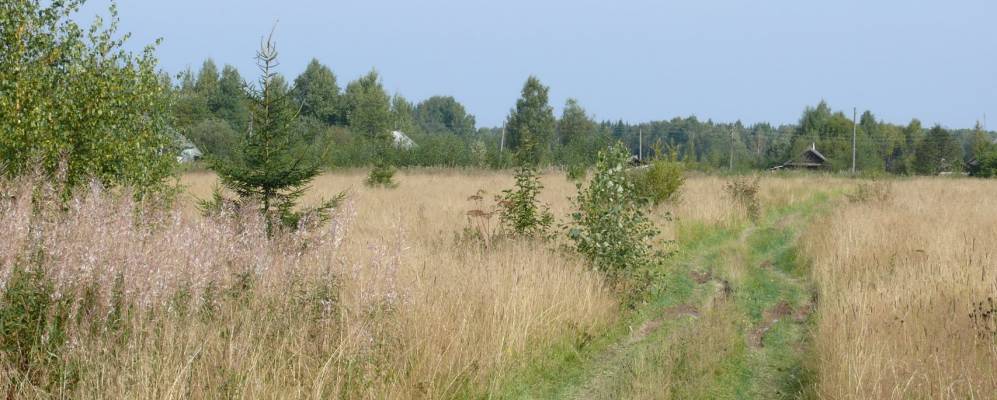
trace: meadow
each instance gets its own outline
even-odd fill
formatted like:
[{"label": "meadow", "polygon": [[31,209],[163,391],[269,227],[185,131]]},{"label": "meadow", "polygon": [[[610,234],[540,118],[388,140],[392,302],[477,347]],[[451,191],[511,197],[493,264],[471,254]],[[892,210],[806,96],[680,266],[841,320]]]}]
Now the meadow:
[{"label": "meadow", "polygon": [[997,187],[990,181],[924,178],[865,183],[860,195],[815,223],[805,242],[804,251],[812,260],[813,276],[820,298],[819,316],[813,335],[813,365],[817,373],[816,394],[821,398],[846,399],[907,399],[911,398],[956,399],[997,397],[997,315],[993,301],[997,294],[997,274],[994,257],[997,250]]},{"label": "meadow", "polygon": [[[0,224],[4,313],[21,310],[6,346],[0,384],[11,398],[549,398],[990,398],[994,394],[997,353],[992,315],[969,318],[977,304],[996,294],[992,255],[997,241],[997,216],[986,203],[997,191],[988,181],[924,178],[881,182],[801,175],[761,177],[756,199],[762,211],[756,220],[725,189],[732,178],[698,175],[687,178],[678,200],[652,208],[651,216],[661,231],[654,244],[665,252],[660,285],[643,303],[629,306],[600,273],[556,238],[553,242],[502,240],[486,245],[467,238],[468,214],[514,183],[510,174],[500,171],[431,169],[400,171],[396,189],[363,186],[366,171],[345,171],[320,175],[303,201],[308,204],[346,189],[348,197],[322,229],[296,232],[268,241],[256,213],[220,218],[202,217],[194,203],[209,196],[217,178],[209,173],[186,173],[179,182],[186,188],[176,204],[165,209],[136,206],[127,195],[95,188],[69,202],[57,217],[41,211],[27,182],[6,182]],[[544,173],[542,198],[560,221],[570,212],[576,186],[557,171]],[[779,309],[805,310],[794,321]],[[33,279],[32,271],[41,269],[46,277]],[[37,293],[52,294],[39,304]]]},{"label": "meadow", "polygon": [[[688,102],[667,80],[717,82],[710,57],[681,57],[687,70],[644,76],[631,68],[623,80],[591,82],[590,74],[546,75],[580,66],[568,57],[529,57],[552,51],[544,40],[518,40],[514,52],[505,45],[511,35],[560,32],[556,48],[570,55],[572,42],[627,43],[667,32],[657,28],[633,36],[631,14],[662,20],[648,4],[610,8],[623,14],[581,20],[588,5],[541,7],[503,4],[501,13],[461,6],[378,7],[378,16],[416,45],[363,42],[379,38],[360,17],[315,25],[299,17],[328,16],[312,4],[255,4],[220,15],[209,12],[210,24],[186,24],[142,8],[155,2],[109,3],[103,13],[82,1],[4,0],[0,14],[0,399],[997,399],[996,185],[997,133],[986,129],[986,116],[971,129],[957,128],[987,106],[970,101],[957,110],[933,90],[880,111],[887,117],[927,111],[933,126],[834,108],[822,99],[790,122],[775,108],[800,107],[799,96],[821,96],[842,68],[757,80],[758,88],[736,86],[749,102],[766,103],[780,123],[717,120],[738,110]],[[778,30],[765,34],[766,20],[744,15],[758,35],[735,44],[766,53],[784,53],[785,33],[799,31],[806,43],[821,43],[832,13],[803,8],[802,20],[776,11]],[[701,13],[680,6],[681,36],[713,38],[714,25],[695,19],[723,17],[723,6]],[[890,28],[891,49],[937,44],[958,52],[954,42]],[[922,29],[942,21],[947,4],[909,26],[935,35],[951,29]],[[205,59],[196,73],[182,55],[210,53],[220,47],[231,60]],[[439,96],[404,98],[405,76],[418,76],[426,92]],[[917,87],[898,74],[858,85]],[[618,117],[678,111],[688,115],[640,122]],[[488,80],[472,77],[482,63],[468,52],[490,53]],[[120,28],[133,25],[154,42],[135,44]],[[812,66],[833,66],[818,46],[809,46]],[[694,54],[730,55],[708,39]],[[256,32],[277,10],[290,20]],[[920,75],[954,76],[951,62]],[[388,44],[447,51],[383,51]],[[973,86],[938,79],[929,89]],[[525,77],[517,99],[505,89]],[[943,52],[924,60],[968,59]],[[471,32],[474,46],[446,41],[466,36]],[[358,35],[340,29],[360,20]],[[485,14],[501,23],[472,24]],[[382,78],[382,70],[412,73]],[[600,21],[626,21],[622,30]],[[807,51],[793,57],[806,64]]]}]

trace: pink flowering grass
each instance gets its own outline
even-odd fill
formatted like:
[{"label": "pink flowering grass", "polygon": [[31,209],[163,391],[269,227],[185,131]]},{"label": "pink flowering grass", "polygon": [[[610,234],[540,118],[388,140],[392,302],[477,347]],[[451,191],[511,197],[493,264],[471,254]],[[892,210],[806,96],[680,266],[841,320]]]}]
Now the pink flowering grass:
[{"label": "pink flowering grass", "polygon": [[[362,173],[320,177],[314,190],[318,194],[356,187],[328,223],[267,239],[263,222],[252,208],[209,218],[194,212],[186,199],[165,207],[135,202],[127,190],[91,186],[64,203],[58,199],[58,191],[39,181],[0,182],[0,307],[45,299],[47,307],[36,313],[44,329],[19,331],[25,342],[0,337],[0,389],[12,398],[330,398],[438,398],[486,391],[528,359],[568,334],[593,333],[613,320],[617,304],[598,276],[578,260],[537,244],[512,242],[488,250],[455,242],[452,236],[464,226],[464,210],[447,206],[502,175],[405,176],[406,184],[389,191],[362,187]],[[13,271],[42,271],[41,283],[32,287],[31,275]],[[203,193],[204,187],[194,186],[190,191]]]}]

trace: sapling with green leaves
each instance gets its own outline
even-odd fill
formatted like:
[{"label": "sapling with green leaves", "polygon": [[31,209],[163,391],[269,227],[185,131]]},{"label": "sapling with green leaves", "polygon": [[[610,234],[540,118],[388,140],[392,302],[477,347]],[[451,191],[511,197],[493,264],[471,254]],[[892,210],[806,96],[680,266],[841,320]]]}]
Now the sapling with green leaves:
[{"label": "sapling with green leaves", "polygon": [[88,24],[77,23],[72,16],[85,4],[83,0],[53,1],[15,1],[3,1],[0,7],[0,163],[5,164],[4,176],[23,176],[41,172],[47,180],[60,186],[62,201],[68,201],[74,192],[95,180],[106,186],[128,186],[137,197],[153,193],[169,192],[171,188],[167,179],[174,171],[176,136],[170,132],[171,121],[169,85],[158,72],[154,45],[147,46],[142,52],[134,53],[126,49],[127,34],[119,36],[117,9],[113,1],[109,9],[109,25],[99,16]]},{"label": "sapling with green leaves", "polygon": [[548,238],[551,234],[554,218],[547,205],[540,202],[538,197],[543,188],[539,175],[534,166],[526,164],[518,168],[515,175],[516,183],[513,189],[504,190],[499,202],[500,208],[500,219],[506,232],[515,236],[537,238]]},{"label": "sapling with green leaves", "polygon": [[626,173],[626,166],[631,154],[621,142],[611,148],[599,153],[594,175],[586,187],[578,182],[578,195],[573,201],[576,209],[572,214],[568,233],[578,252],[590,260],[596,268],[602,271],[614,280],[626,277],[651,265],[654,259],[650,241],[657,234],[657,230],[646,214],[648,199],[640,195]]}]

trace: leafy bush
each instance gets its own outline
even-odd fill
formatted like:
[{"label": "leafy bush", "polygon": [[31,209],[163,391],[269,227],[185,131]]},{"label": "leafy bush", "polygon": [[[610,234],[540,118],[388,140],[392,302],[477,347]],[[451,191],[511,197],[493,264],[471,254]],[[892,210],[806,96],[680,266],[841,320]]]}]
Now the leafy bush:
[{"label": "leafy bush", "polygon": [[569,180],[577,182],[584,180],[587,174],[587,166],[583,164],[569,164],[566,168],[566,175]]},{"label": "leafy bush", "polygon": [[118,21],[116,8],[111,5],[109,26],[99,19],[87,27],[76,23],[71,17],[84,1],[5,1],[0,13],[0,86],[0,162],[6,162],[10,175],[25,175],[41,170],[50,179],[61,179],[65,199],[75,189],[86,186],[94,178],[106,186],[129,185],[138,196],[168,188],[165,179],[171,174],[175,164],[175,137],[170,132],[170,98],[167,85],[157,71],[157,62],[152,45],[137,55],[125,50],[125,38],[115,38]]},{"label": "leafy bush", "polygon": [[572,225],[569,230],[569,236],[578,251],[586,257],[599,269],[614,279],[635,275],[653,262],[650,241],[658,232],[645,214],[647,200],[639,195],[624,169],[630,156],[628,150],[620,143],[607,151],[599,153],[593,178],[587,187],[578,184],[578,195],[573,201],[577,210],[571,215]]},{"label": "leafy bush", "polygon": [[395,173],[395,169],[393,166],[379,158],[370,172],[365,182],[369,186],[374,187],[378,187],[392,188],[398,185],[392,180]]},{"label": "leafy bush", "polygon": [[975,164],[971,166],[969,171],[970,175],[976,177],[989,178],[997,176],[997,148],[984,152],[978,156]]},{"label": "leafy bush", "polygon": [[662,159],[654,160],[654,161],[645,168],[632,170],[631,177],[635,184],[635,188],[639,195],[649,200],[653,205],[657,205],[667,201],[675,200],[678,196],[679,190],[684,181],[684,168],[682,164],[678,162]]},{"label": "leafy bush", "polygon": [[725,189],[726,194],[731,198],[735,205],[744,210],[748,218],[752,221],[757,221],[761,215],[761,208],[758,194],[760,189],[759,182],[759,177],[754,179],[737,177],[727,182]]},{"label": "leafy bush", "polygon": [[227,121],[215,118],[210,118],[202,121],[190,128],[186,133],[186,137],[198,147],[207,157],[222,160],[230,159],[235,155],[233,150],[237,148],[239,144],[239,135],[231,126]]},{"label": "leafy bush", "polygon": [[499,214],[502,225],[507,232],[516,236],[538,238],[548,238],[551,234],[551,230],[554,219],[547,206],[539,201],[538,196],[543,187],[540,182],[538,173],[533,166],[523,166],[518,168],[515,176],[516,182],[514,189],[504,190],[499,202]]}]

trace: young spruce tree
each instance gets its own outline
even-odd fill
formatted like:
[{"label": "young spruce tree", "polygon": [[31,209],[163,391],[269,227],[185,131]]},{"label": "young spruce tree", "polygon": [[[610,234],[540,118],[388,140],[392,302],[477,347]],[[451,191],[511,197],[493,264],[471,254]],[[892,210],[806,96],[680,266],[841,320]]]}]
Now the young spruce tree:
[{"label": "young spruce tree", "polygon": [[[320,219],[327,219],[329,210],[338,205],[346,194],[342,193],[311,210],[304,212],[294,211],[295,203],[306,191],[310,182],[319,171],[316,157],[306,150],[303,140],[292,128],[298,116],[298,111],[293,105],[291,94],[276,71],[278,64],[276,47],[272,33],[262,42],[256,58],[260,73],[257,87],[247,87],[250,110],[249,127],[232,158],[213,162],[212,167],[220,176],[223,185],[237,194],[243,202],[247,200],[259,202],[260,210],[265,219],[268,235],[273,235],[276,226],[291,228],[297,227],[303,215],[308,211],[318,215]],[[215,204],[220,204],[220,197],[216,194]]]}]

